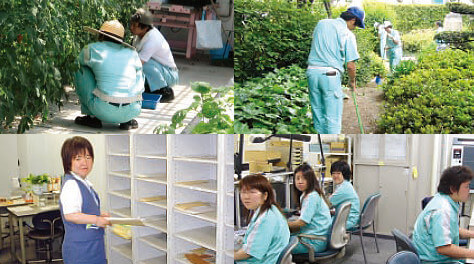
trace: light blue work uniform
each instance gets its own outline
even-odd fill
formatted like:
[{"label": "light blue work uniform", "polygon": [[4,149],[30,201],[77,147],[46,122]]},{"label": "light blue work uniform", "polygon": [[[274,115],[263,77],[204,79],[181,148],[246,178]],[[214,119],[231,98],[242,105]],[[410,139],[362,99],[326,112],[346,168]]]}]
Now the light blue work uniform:
[{"label": "light blue work uniform", "polygon": [[[304,234],[326,236],[328,235],[332,224],[329,208],[320,195],[315,191],[313,191],[305,197],[301,194],[300,200],[302,205],[301,210],[301,214],[299,219],[307,223],[304,227],[301,227],[300,231],[293,235]],[[327,241],[302,238],[304,242],[311,244],[316,252],[321,252],[327,249]],[[308,249],[302,244],[298,243],[291,253],[298,254],[308,253]]]},{"label": "light blue work uniform", "polygon": [[150,88],[151,92],[155,91],[167,86],[171,87],[177,84],[179,79],[178,70],[169,67],[151,58],[143,64],[143,71],[145,75]]},{"label": "light blue work uniform", "polygon": [[[64,261],[64,264],[107,264],[104,240],[104,228],[100,228],[96,226],[91,226],[84,224],[77,224],[67,221],[64,216],[61,201],[60,203],[60,207],[62,219],[65,229],[65,233],[62,248],[62,253]],[[65,174],[63,186],[68,180],[76,181],[81,193],[82,201],[81,213],[100,216],[100,200],[98,194],[91,188],[90,188],[70,174]]]},{"label": "light blue work uniform", "polygon": [[[336,19],[326,19],[319,21],[313,32],[313,37],[310,54],[309,53],[307,75],[308,79],[310,103],[311,103],[314,126],[318,133],[323,134],[340,134],[341,128],[343,105],[343,94],[341,84],[341,77],[344,71],[343,65],[348,62],[357,60],[359,57],[356,41],[354,34],[348,29],[347,24],[341,17]],[[326,72],[336,72],[335,76],[327,76]]]},{"label": "light blue work uniform", "polygon": [[[141,62],[136,51],[119,44],[106,41],[89,44],[83,49],[78,58],[81,67],[75,74],[74,84],[81,103],[81,110],[83,114],[95,116],[102,121],[108,123],[122,123],[127,122],[139,115],[141,111],[141,95],[144,89],[144,79]],[[120,105],[113,105],[109,103],[115,103]]]},{"label": "light blue work uniform", "polygon": [[347,222],[346,229],[350,229],[354,227],[359,223],[360,211],[360,201],[358,196],[351,183],[346,180],[344,180],[341,184],[337,185],[335,191],[330,198],[330,202],[337,210],[340,205],[346,202],[351,202],[351,207],[350,212],[348,216]]},{"label": "light blue work uniform", "polygon": [[383,24],[379,26],[380,48],[380,55],[383,60],[387,59],[386,58],[386,53],[385,49],[386,41],[386,35],[387,33],[383,27]]},{"label": "light blue work uniform", "polygon": [[[391,29],[393,30],[392,31],[389,35],[387,31],[386,38],[386,44],[388,48],[387,53],[387,55],[389,59],[390,67],[391,71],[393,71],[400,62],[403,54],[402,48],[402,44],[399,32],[396,30]],[[396,44],[394,43],[394,39],[400,43]],[[390,34],[393,38],[393,40],[387,36],[389,36]]]},{"label": "light blue work uniform", "polygon": [[450,244],[459,245],[459,204],[453,201],[449,195],[437,193],[420,214],[415,223],[413,235],[413,242],[422,261],[422,263],[463,263],[447,256],[439,254],[436,250],[437,247],[448,245]]},{"label": "light blue work uniform", "polygon": [[290,233],[287,221],[276,206],[272,205],[273,206],[259,216],[260,208],[257,209],[252,218],[245,235],[242,248],[244,252],[251,256],[251,257],[245,260],[235,261],[239,264],[253,263],[266,264],[275,264],[280,254],[289,243]]}]

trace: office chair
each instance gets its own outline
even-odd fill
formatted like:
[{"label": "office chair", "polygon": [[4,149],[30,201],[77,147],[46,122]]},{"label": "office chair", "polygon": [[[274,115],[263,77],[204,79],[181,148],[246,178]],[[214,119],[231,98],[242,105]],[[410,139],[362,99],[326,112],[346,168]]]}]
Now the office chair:
[{"label": "office chair", "polygon": [[367,262],[363,240],[363,231],[371,226],[372,226],[377,252],[380,253],[377,241],[375,224],[376,208],[379,200],[382,194],[376,193],[368,197],[364,203],[359,219],[359,224],[348,231],[349,233],[354,234],[359,234],[364,258],[365,264],[367,264]]},{"label": "office chair", "polygon": [[46,212],[35,215],[32,220],[34,229],[28,232],[27,236],[37,242],[42,240],[46,245],[46,249],[39,249],[36,243],[36,252],[46,252],[47,256],[45,260],[47,262],[59,261],[63,259],[53,259],[52,252],[53,254],[53,243],[56,238],[62,237],[64,233],[64,229],[59,209],[55,211]]},{"label": "office chair", "polygon": [[[307,263],[305,262],[314,263],[317,261],[324,260],[331,258],[337,258],[342,257],[345,253],[345,245],[349,242],[349,237],[346,231],[346,224],[351,205],[350,201],[345,203],[341,204],[334,217],[332,225],[328,237],[324,236],[306,235],[304,234],[298,235],[299,242],[308,248],[309,253],[301,254],[293,254],[293,261],[296,263]],[[305,242],[300,238],[305,238],[321,240],[328,240],[327,247],[326,251],[320,252],[314,252],[314,248],[309,244]]]},{"label": "office chair", "polygon": [[415,253],[407,251],[402,251],[396,253],[390,257],[389,258],[386,263],[387,264],[420,264],[420,260],[418,256]]},{"label": "office chair", "polygon": [[417,251],[415,247],[415,246],[410,238],[399,230],[395,228],[390,232],[393,234],[396,244],[396,252],[407,251],[409,251],[414,253],[418,255]]},{"label": "office chair", "polygon": [[291,236],[288,244],[285,248],[281,253],[276,263],[277,264],[292,264],[292,259],[291,252],[296,246],[298,242],[298,240],[296,236]]}]

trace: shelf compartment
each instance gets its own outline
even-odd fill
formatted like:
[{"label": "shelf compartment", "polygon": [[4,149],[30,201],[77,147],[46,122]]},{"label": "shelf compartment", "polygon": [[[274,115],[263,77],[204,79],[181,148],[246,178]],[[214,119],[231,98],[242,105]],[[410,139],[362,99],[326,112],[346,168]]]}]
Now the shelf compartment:
[{"label": "shelf compartment", "polygon": [[167,251],[167,239],[166,234],[162,233],[162,234],[153,235],[142,237],[139,239],[143,242],[156,249],[158,249],[162,251]]},{"label": "shelf compartment", "polygon": [[161,216],[156,216],[146,217],[144,220],[145,227],[146,226],[151,227],[165,233],[167,233],[167,222],[166,215],[159,215]]},{"label": "shelf compartment", "polygon": [[142,156],[162,158],[166,158],[167,146],[167,139],[166,135],[134,135],[135,153],[136,156]]},{"label": "shelf compartment", "polygon": [[198,218],[203,220],[208,221],[212,223],[217,223],[217,212],[215,209],[211,211],[203,213],[196,214],[191,212],[188,212],[184,210],[177,209],[177,212],[190,216]]},{"label": "shelf compartment", "polygon": [[112,250],[113,250],[121,255],[126,258],[130,260],[132,260],[132,243],[125,243],[127,244],[115,245],[117,246],[112,246]]},{"label": "shelf compartment", "polygon": [[215,180],[194,180],[192,181],[187,181],[179,182],[175,183],[175,186],[185,188],[207,192],[213,193],[217,193],[217,181]]},{"label": "shelf compartment", "polygon": [[109,191],[109,194],[117,196],[124,198],[131,199],[131,189],[126,189],[124,190],[119,190],[113,191]]},{"label": "shelf compartment", "polygon": [[205,157],[212,157],[212,160],[216,160],[217,154],[217,135],[213,134],[205,135],[181,135],[174,135],[173,154],[174,157],[196,159],[196,161],[205,161],[208,159]]},{"label": "shelf compartment", "polygon": [[118,177],[131,178],[131,171],[129,170],[125,170],[123,171],[108,171],[109,175]]},{"label": "shelf compartment", "polygon": [[[210,259],[216,259],[216,252],[211,250],[204,249],[205,250],[208,251],[203,253],[198,253],[198,258],[194,261],[199,261],[199,259],[206,261],[208,261],[205,263],[217,263],[215,262],[210,262]],[[196,263],[187,259],[186,255],[189,254],[196,254],[195,252],[191,251],[183,253],[182,253],[178,255],[177,259],[180,263],[191,264]],[[199,258],[199,255],[201,255],[202,254],[206,255],[208,256],[203,258]],[[198,252],[202,250],[203,250],[203,248],[198,248],[194,250],[197,250]],[[208,252],[211,251],[213,252]]]},{"label": "shelf compartment", "polygon": [[166,167],[166,163],[167,163],[166,159],[153,159],[142,157],[135,157],[134,162],[135,160],[134,173],[137,177],[143,178],[146,177],[157,177],[162,178],[164,175],[166,179],[166,176],[167,172]]},{"label": "shelf compartment", "polygon": [[130,139],[129,135],[109,135],[108,137],[107,135],[108,149],[108,154],[111,155],[130,155]]},{"label": "shelf compartment", "polygon": [[111,213],[119,216],[127,218],[131,218],[131,208],[127,207],[129,208],[127,208],[111,209]]},{"label": "shelf compartment", "polygon": [[167,209],[167,201],[166,199],[164,200],[153,202],[142,202],[142,203],[158,207],[165,209]]},{"label": "shelf compartment", "polygon": [[167,177],[166,173],[143,173],[139,174],[136,174],[137,180],[155,183],[166,184],[167,184]]},{"label": "shelf compartment", "polygon": [[130,170],[130,157],[128,156],[111,156],[109,155],[107,159],[109,171],[115,174],[121,175],[124,177],[129,177],[127,176],[130,175],[131,168]]},{"label": "shelf compartment", "polygon": [[216,249],[216,227],[212,226],[207,226],[209,227],[202,227],[200,228],[183,231],[176,233],[175,236],[179,238],[195,244],[201,246],[208,248],[215,251]]},{"label": "shelf compartment", "polygon": [[208,163],[217,164],[217,157],[215,156],[190,156],[186,157],[178,156],[173,158],[176,160],[178,160],[191,162]]},{"label": "shelf compartment", "polygon": [[158,257],[141,261],[138,263],[143,264],[166,264],[167,262],[167,257],[165,256],[160,256],[162,257]]}]

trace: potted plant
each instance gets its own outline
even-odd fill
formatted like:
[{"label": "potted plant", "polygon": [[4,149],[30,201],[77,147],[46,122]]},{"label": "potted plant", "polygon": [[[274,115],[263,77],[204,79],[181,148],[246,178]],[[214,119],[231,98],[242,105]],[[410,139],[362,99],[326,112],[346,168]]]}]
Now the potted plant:
[{"label": "potted plant", "polygon": [[37,195],[42,195],[42,194],[47,187],[46,183],[49,183],[50,179],[49,175],[47,173],[38,175],[34,175],[30,173],[28,177],[27,178],[23,178],[22,181],[30,184],[32,188],[33,193]]}]

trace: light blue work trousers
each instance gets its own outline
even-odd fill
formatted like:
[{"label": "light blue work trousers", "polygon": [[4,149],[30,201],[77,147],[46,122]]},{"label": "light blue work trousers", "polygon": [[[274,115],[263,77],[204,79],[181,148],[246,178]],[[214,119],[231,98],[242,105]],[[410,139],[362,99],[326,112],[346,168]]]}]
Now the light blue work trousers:
[{"label": "light blue work trousers", "polygon": [[341,76],[340,72],[336,71],[338,73],[334,76],[326,76],[325,73],[329,71],[325,69],[308,69],[306,73],[307,75],[309,87],[309,94],[312,112],[314,127],[317,132],[321,134],[339,134],[341,133],[343,106],[343,95],[341,83]]},{"label": "light blue work trousers", "polygon": [[387,50],[387,55],[389,58],[390,68],[392,72],[393,72],[397,65],[401,62],[402,54],[402,48],[398,47],[394,48],[392,48]]},{"label": "light blue work trousers", "polygon": [[105,123],[122,123],[127,122],[139,115],[141,111],[141,103],[140,101],[129,104],[125,106],[115,106],[108,103],[95,96],[92,92],[96,87],[96,81],[93,73],[88,66],[82,66],[75,74],[74,83],[77,94],[81,103],[81,112],[86,115],[93,115]]},{"label": "light blue work trousers", "polygon": [[177,69],[172,69],[169,67],[165,66],[153,59],[149,59],[148,61],[143,64],[143,70],[145,78],[148,83],[151,92],[153,92],[167,86],[171,87],[177,84],[179,80],[178,71]]}]

